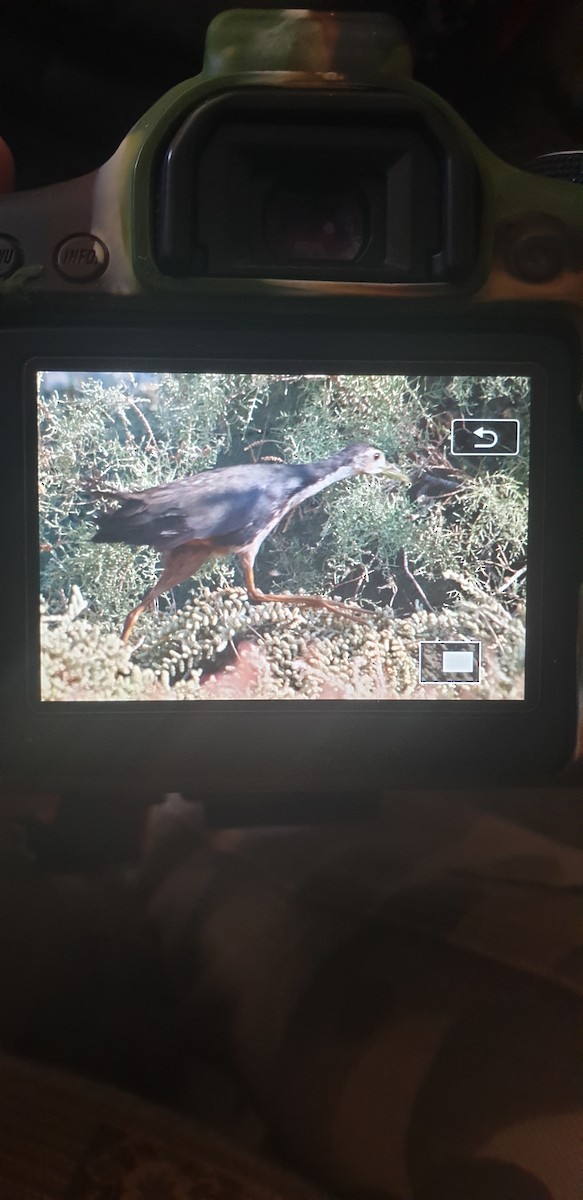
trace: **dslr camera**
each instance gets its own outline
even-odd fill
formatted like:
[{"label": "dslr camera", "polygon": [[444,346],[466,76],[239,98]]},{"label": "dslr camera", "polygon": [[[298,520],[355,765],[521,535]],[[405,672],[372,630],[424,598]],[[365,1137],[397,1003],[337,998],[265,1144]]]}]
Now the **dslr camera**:
[{"label": "dslr camera", "polygon": [[232,799],[236,808],[261,795],[275,814],[283,797],[363,797],[394,786],[464,786],[549,780],[570,761],[576,744],[576,644],[579,562],[576,496],[583,282],[583,202],[576,184],[520,171],[492,155],[442,99],[411,79],[408,48],[396,23],[374,15],[250,10],[225,12],[209,26],[203,72],[171,90],[131,130],[109,162],[81,179],[0,199],[0,374],[3,403],[1,775],[11,787],[151,794],[167,790]]}]

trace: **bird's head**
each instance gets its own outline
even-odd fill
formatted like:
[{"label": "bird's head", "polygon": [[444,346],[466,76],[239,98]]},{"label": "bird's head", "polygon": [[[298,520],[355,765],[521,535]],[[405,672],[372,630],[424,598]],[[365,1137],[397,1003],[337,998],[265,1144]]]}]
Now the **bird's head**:
[{"label": "bird's head", "polygon": [[355,475],[357,474],[383,475],[388,478],[402,483],[409,484],[409,478],[396,464],[388,462],[383,452],[377,448],[367,444],[358,443],[348,448]]}]

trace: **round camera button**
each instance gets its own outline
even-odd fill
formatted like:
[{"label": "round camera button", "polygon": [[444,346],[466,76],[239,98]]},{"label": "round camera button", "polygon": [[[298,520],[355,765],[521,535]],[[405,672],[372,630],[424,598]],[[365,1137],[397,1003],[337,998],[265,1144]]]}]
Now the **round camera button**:
[{"label": "round camera button", "polygon": [[54,262],[56,269],[62,277],[71,282],[82,283],[93,281],[104,273],[109,263],[109,251],[101,239],[91,234],[80,233],[69,236],[58,245],[55,253]]},{"label": "round camera button", "polygon": [[22,249],[18,241],[10,235],[0,233],[0,280],[9,278],[23,262],[23,256]]}]

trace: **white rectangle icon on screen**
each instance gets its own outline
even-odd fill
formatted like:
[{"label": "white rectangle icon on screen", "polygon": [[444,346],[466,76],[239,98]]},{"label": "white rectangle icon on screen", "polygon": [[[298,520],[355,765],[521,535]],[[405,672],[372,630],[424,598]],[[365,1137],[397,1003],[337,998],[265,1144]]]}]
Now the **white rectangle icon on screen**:
[{"label": "white rectangle icon on screen", "polygon": [[419,641],[419,684],[478,684],[480,680],[481,658],[481,643],[476,641]]},{"label": "white rectangle icon on screen", "polygon": [[473,673],[474,669],[474,656],[471,651],[461,650],[443,650],[443,669],[444,675],[452,673],[464,672]]}]

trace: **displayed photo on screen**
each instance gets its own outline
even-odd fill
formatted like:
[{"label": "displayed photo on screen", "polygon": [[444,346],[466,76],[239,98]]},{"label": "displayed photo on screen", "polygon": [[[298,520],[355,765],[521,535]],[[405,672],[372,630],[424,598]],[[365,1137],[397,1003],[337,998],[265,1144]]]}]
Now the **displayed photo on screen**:
[{"label": "displayed photo on screen", "polygon": [[40,589],[40,699],[47,702],[366,701],[519,701],[524,699],[531,381],[526,376],[200,372],[54,369],[36,372]]}]

